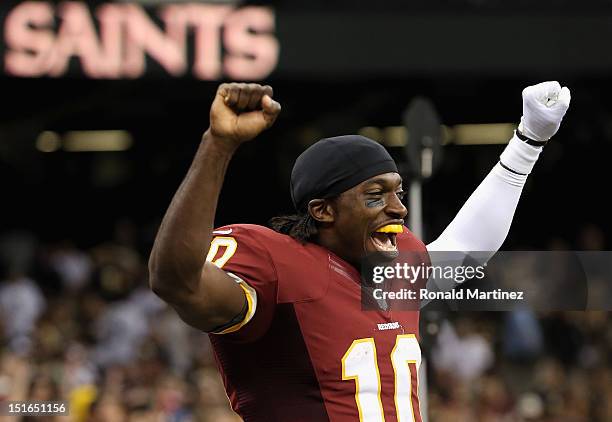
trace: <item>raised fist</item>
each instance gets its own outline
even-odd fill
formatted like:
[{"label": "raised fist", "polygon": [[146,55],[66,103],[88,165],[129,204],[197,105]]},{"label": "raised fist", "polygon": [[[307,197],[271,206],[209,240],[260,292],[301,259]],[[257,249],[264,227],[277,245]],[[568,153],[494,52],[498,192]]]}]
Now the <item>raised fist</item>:
[{"label": "raised fist", "polygon": [[543,142],[548,141],[558,130],[562,120],[569,106],[571,97],[569,89],[560,85],[557,81],[549,81],[525,88],[522,93],[523,103],[523,113],[519,127],[519,131],[524,135],[529,138],[536,141]]},{"label": "raised fist", "polygon": [[251,140],[264,130],[268,128],[273,124],[281,109],[280,104],[272,99],[273,93],[272,87],[251,83],[227,83],[219,86],[210,111],[210,132],[216,138],[237,146],[242,143]]}]

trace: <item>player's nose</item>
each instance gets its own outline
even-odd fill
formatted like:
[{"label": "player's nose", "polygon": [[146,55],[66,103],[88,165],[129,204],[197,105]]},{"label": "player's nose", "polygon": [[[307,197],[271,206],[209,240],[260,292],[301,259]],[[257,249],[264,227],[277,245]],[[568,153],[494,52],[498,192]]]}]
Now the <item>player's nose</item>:
[{"label": "player's nose", "polygon": [[408,212],[407,208],[405,206],[397,195],[393,192],[391,200],[387,202],[386,212],[390,217],[394,218],[403,219],[407,216]]}]

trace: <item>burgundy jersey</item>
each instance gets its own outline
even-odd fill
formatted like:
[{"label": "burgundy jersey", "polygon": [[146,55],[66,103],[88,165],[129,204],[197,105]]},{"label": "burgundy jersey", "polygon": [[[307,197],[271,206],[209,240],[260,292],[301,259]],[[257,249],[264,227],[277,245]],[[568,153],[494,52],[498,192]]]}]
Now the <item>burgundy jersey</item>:
[{"label": "burgundy jersey", "polygon": [[[208,259],[225,270],[241,284],[247,297],[249,308],[244,321],[217,334],[210,335],[217,363],[232,407],[246,421],[286,421],[291,422],[311,421],[420,422],[417,373],[422,358],[418,344],[418,311],[362,311],[360,275],[356,269],[326,249],[312,243],[301,244],[290,237],[257,225],[230,225],[215,230]],[[426,246],[405,228],[397,237],[399,251],[418,251],[426,258]]]}]

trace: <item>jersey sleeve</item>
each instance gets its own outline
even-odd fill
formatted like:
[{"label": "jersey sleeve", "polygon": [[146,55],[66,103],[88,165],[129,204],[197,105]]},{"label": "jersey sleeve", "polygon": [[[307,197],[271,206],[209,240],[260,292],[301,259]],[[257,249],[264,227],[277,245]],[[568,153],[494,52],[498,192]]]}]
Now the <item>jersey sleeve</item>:
[{"label": "jersey sleeve", "polygon": [[258,338],[266,332],[272,319],[277,301],[277,276],[271,256],[261,239],[258,239],[255,233],[240,225],[224,226],[213,231],[213,239],[206,259],[228,273],[241,287],[247,300],[247,308],[243,318],[232,325],[212,333],[216,335],[223,335],[227,340],[244,341],[252,341]]}]

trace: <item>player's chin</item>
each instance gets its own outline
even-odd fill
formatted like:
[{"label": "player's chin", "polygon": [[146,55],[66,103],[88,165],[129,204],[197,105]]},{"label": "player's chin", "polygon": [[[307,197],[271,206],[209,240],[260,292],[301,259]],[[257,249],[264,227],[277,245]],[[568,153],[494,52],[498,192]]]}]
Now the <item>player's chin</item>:
[{"label": "player's chin", "polygon": [[399,254],[397,247],[396,238],[395,234],[388,234],[389,240],[381,241],[380,237],[380,233],[369,235],[366,244],[366,249],[369,254],[374,254],[380,259],[384,259],[393,260],[397,258]]}]

